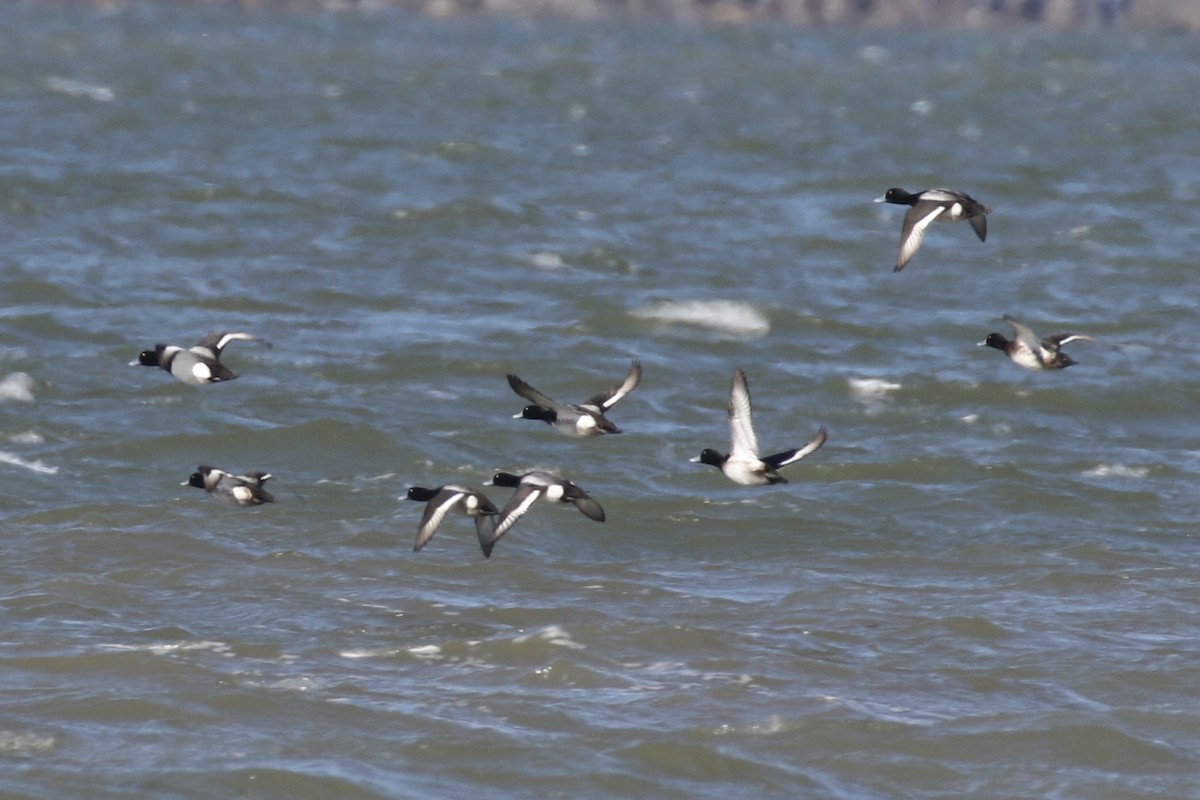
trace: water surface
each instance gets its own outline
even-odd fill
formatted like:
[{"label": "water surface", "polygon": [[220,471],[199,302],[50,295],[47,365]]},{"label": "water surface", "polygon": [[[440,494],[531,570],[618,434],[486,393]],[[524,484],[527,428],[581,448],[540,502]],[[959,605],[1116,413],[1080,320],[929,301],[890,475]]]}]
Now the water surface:
[{"label": "water surface", "polygon": [[[111,14],[13,5],[0,26],[0,379],[2,662],[0,701],[0,792],[13,797],[509,797],[1182,798],[1197,786],[1197,510],[1196,203],[1200,193],[1200,63],[1195,42],[1171,39],[690,28],[482,20],[431,22],[399,14],[311,16],[152,6]],[[567,508],[537,508],[482,559],[469,521],[450,518],[424,552],[410,553],[421,507],[399,499],[409,485],[481,484],[496,470],[556,469],[588,489],[609,514],[602,526]],[[759,437],[769,452],[799,445],[826,424],[830,441],[770,489],[742,489],[688,458],[729,441],[724,407],[735,366],[749,373]],[[644,383],[611,414],[626,434],[581,442],[512,416],[524,404],[504,383],[510,371],[557,398],[576,402],[616,382],[636,357],[646,365]],[[870,202],[891,186],[961,188],[994,207],[985,245],[963,224],[936,226],[904,273],[891,273],[903,209]],[[187,345],[219,329],[254,331],[274,346],[235,342],[225,354],[240,380],[197,390],[126,362],[157,341]],[[978,343],[1007,312],[1045,333],[1073,329],[1099,338],[1067,348],[1081,364],[1061,373],[1029,374]],[[279,504],[245,511],[178,484],[199,464],[271,471]]]}]

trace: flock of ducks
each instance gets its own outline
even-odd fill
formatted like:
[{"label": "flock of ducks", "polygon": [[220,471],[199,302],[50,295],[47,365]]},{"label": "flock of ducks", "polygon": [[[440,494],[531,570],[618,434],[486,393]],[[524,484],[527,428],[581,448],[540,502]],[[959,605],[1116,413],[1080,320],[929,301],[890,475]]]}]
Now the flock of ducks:
[{"label": "flock of ducks", "polygon": [[[930,225],[936,221],[968,221],[981,242],[986,241],[987,229],[986,216],[992,209],[961,191],[937,187],[912,194],[901,188],[892,187],[874,201],[909,206],[902,223],[900,242],[894,272],[901,271],[918,250]],[[980,344],[1000,350],[1017,364],[1031,370],[1062,369],[1078,363],[1061,351],[1061,347],[1075,340],[1095,341],[1092,337],[1073,333],[1057,333],[1041,339],[1027,326],[1006,314],[1003,318],[1014,332],[1011,340],[998,333],[990,333]]]},{"label": "flock of ducks", "polygon": [[[448,514],[455,513],[473,518],[482,553],[489,558],[497,541],[539,502],[572,505],[592,521],[605,522],[603,507],[577,484],[547,471],[536,470],[520,475],[499,471],[486,484],[515,490],[502,508],[498,508],[481,491],[464,485],[447,484],[433,488],[411,486],[404,497],[425,504],[413,550],[418,552],[429,543]],[[726,454],[708,447],[691,461],[716,467],[732,482],[746,487],[786,483],[779,470],[821,449],[829,434],[823,425],[805,445],[763,457],[753,427],[749,384],[744,370],[734,370],[727,412],[731,446]],[[585,438],[622,433],[606,414],[639,385],[643,374],[641,362],[635,359],[621,382],[575,405],[557,402],[513,373],[506,376],[510,388],[529,403],[514,418],[543,421],[563,435]],[[986,240],[988,207],[963,192],[941,188],[912,193],[893,187],[875,201],[907,205],[894,272],[900,272],[917,252],[932,222],[968,220],[981,242]],[[130,364],[161,368],[183,383],[201,385],[233,380],[239,376],[219,361],[225,348],[233,341],[257,341],[270,348],[270,343],[243,332],[212,332],[190,348],[160,344],[141,352]],[[1078,339],[1093,340],[1081,334],[1059,333],[1041,339],[1027,326],[1007,315],[1003,316],[1013,332],[1012,340],[993,331],[980,344],[1003,351],[1014,363],[1031,370],[1063,369],[1076,363],[1060,347]],[[201,464],[182,485],[194,487],[241,506],[253,506],[276,501],[263,486],[272,475],[259,470],[240,474]]]}]

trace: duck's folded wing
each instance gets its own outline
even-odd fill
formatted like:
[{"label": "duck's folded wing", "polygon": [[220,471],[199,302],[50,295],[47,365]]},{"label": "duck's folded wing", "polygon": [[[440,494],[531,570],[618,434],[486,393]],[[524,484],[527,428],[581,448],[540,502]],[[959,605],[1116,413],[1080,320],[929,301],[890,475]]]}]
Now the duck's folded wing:
[{"label": "duck's folded wing", "polygon": [[642,377],[642,368],[640,360],[634,360],[629,371],[621,383],[588,399],[584,404],[598,407],[602,411],[606,411],[615,405],[638,386]]}]

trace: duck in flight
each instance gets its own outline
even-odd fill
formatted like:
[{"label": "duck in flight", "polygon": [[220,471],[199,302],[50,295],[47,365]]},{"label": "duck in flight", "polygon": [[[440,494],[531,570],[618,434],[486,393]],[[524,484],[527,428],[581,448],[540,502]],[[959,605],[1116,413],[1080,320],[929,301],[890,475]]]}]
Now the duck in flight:
[{"label": "duck in flight", "polygon": [[499,539],[540,500],[555,503],[571,503],[588,518],[598,522],[604,522],[606,517],[603,508],[581,487],[550,472],[535,470],[519,476],[505,472],[497,472],[488,484],[516,489],[496,520],[494,539]]},{"label": "duck in flight", "polygon": [[605,416],[606,412],[637,387],[642,377],[642,368],[640,360],[634,360],[627,374],[621,383],[578,404],[565,404],[557,402],[536,389],[514,374],[507,374],[508,382],[513,391],[531,403],[513,418],[542,420],[561,433],[575,437],[593,437],[605,434],[618,434],[623,432]]},{"label": "duck in flight", "polygon": [[751,420],[751,403],[747,379],[743,370],[739,368],[734,371],[728,408],[728,416],[731,440],[731,448],[729,454],[723,454],[713,449],[706,449],[691,461],[707,464],[718,468],[733,482],[747,486],[757,486],[788,482],[778,473],[779,468],[796,462],[820,448],[827,439],[827,429],[822,426],[814,437],[804,446],[763,457],[759,456],[759,447]]},{"label": "duck in flight", "polygon": [[967,219],[981,242],[986,241],[987,229],[986,215],[991,211],[990,207],[959,191],[942,188],[929,189],[912,194],[901,188],[891,188],[874,201],[910,206],[903,219],[899,250],[893,272],[900,272],[919,249],[929,225],[936,221],[953,221]]},{"label": "duck in flight", "polygon": [[462,485],[448,484],[434,489],[422,487],[410,487],[407,492],[406,499],[426,503],[425,510],[419,524],[417,537],[413,551],[420,551],[434,535],[447,514],[454,512],[474,518],[478,540],[485,558],[489,558],[498,536],[495,532],[495,521],[500,512],[494,504],[481,492]]},{"label": "duck in flight", "polygon": [[[186,349],[176,345],[156,344],[154,348],[142,351],[136,359],[130,362],[131,366],[159,367],[183,383],[201,385],[236,379],[239,376],[220,362],[221,353],[230,342],[237,340],[259,341],[255,335],[239,332],[211,332],[203,337],[196,345]],[[270,342],[262,342],[265,346],[270,347]]]},{"label": "duck in flight", "polygon": [[221,469],[201,464],[182,485],[205,489],[209,493],[222,499],[240,506],[249,506],[275,502],[275,498],[263,488],[263,484],[273,476],[269,473],[257,470],[248,472],[242,475],[236,475]]},{"label": "duck in flight", "polygon": [[1056,333],[1041,339],[1027,326],[1006,314],[1002,317],[1008,323],[1014,334],[1011,340],[996,332],[990,333],[978,345],[991,347],[1002,351],[1015,363],[1027,369],[1038,371],[1043,370],[1064,369],[1078,363],[1063,351],[1060,347],[1077,340],[1096,341],[1090,336],[1073,333]]}]

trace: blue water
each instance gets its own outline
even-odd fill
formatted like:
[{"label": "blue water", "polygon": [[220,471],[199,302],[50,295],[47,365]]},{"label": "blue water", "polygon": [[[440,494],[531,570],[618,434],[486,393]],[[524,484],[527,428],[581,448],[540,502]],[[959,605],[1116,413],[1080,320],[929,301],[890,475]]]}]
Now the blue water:
[{"label": "blue water", "polygon": [[[1200,473],[1194,270],[1200,173],[1199,45],[1187,39],[624,25],[476,19],[429,21],[398,13],[304,15],[149,5],[115,11],[11,5],[0,28],[0,466],[4,479],[0,549],[0,793],[6,797],[505,797],[1188,798],[1199,781],[1196,479]],[[411,553],[421,506],[401,499],[409,485],[481,484],[497,470],[553,469],[585,487],[608,512],[603,526],[568,508],[535,508],[483,560],[470,521],[451,517],[423,552]],[[824,424],[831,438],[773,488],[740,488],[690,457],[726,445],[729,379],[739,365],[749,374],[758,435],[767,453],[803,444]],[[511,371],[558,400],[579,401],[617,382],[635,357],[646,365],[644,382],[610,414],[625,434],[578,441],[513,416],[525,403],[505,385]],[[892,274],[903,208],[870,202],[888,187],[955,186],[993,206],[986,244],[964,223],[936,224],[905,271]],[[239,380],[196,389],[127,362],[157,342],[191,345],[209,330],[249,330],[272,343],[233,342],[224,358]],[[1058,373],[1029,373],[978,342],[1010,313],[1043,334],[1068,329],[1096,337],[1065,348],[1081,363]],[[243,510],[180,484],[198,464],[271,471],[276,504]]]}]

